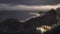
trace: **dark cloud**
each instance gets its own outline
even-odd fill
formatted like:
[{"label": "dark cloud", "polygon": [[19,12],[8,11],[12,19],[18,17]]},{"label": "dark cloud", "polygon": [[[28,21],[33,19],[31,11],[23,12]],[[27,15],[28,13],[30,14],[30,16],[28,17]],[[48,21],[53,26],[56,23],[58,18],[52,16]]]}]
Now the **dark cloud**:
[{"label": "dark cloud", "polygon": [[0,4],[17,4],[28,5],[49,5],[60,4],[60,0],[0,0]]},{"label": "dark cloud", "polygon": [[39,10],[39,11],[42,10],[49,10],[53,8],[56,9],[58,7],[60,7],[60,4],[54,5],[45,5],[37,6],[33,6],[21,5],[17,5],[5,4],[0,4],[0,10],[25,10],[23,11],[30,10],[36,10],[34,11]]}]

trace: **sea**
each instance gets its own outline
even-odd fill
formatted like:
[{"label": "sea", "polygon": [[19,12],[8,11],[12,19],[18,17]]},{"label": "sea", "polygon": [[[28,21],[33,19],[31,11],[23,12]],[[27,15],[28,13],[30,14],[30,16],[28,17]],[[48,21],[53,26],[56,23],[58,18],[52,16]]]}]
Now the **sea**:
[{"label": "sea", "polygon": [[28,13],[35,13],[40,11],[8,11],[4,10],[6,11],[0,11],[0,22],[4,21],[11,18],[16,19],[20,21],[24,20],[30,17],[34,16],[36,15],[30,14]]}]

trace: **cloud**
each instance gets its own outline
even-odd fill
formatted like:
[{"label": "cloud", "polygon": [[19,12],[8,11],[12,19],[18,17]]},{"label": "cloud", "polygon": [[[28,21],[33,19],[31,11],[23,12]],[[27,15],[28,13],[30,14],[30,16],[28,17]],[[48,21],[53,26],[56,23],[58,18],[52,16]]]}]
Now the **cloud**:
[{"label": "cloud", "polygon": [[60,7],[60,4],[54,5],[44,5],[38,6],[34,6],[22,5],[17,5],[5,4],[0,4],[0,10],[49,10],[53,8],[56,9],[58,7]]},{"label": "cloud", "polygon": [[17,4],[28,5],[49,5],[60,4],[60,0],[0,0],[0,4]]}]

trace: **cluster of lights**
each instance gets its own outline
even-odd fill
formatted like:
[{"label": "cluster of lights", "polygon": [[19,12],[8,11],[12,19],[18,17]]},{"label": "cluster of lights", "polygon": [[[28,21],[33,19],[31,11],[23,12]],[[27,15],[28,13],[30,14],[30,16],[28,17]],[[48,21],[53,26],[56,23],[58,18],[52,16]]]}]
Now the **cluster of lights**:
[{"label": "cluster of lights", "polygon": [[35,28],[42,33],[42,34],[47,31],[49,31],[53,28],[52,27],[47,25],[44,25],[40,27]]}]

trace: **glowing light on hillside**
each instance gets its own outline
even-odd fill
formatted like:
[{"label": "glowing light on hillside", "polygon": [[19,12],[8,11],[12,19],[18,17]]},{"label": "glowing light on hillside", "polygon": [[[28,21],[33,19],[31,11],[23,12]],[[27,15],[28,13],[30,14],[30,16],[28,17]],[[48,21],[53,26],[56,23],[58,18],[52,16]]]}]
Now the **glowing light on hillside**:
[{"label": "glowing light on hillside", "polygon": [[42,34],[47,31],[49,31],[53,28],[52,27],[47,25],[48,26],[44,25],[40,27],[35,28],[42,33],[40,34]]}]

